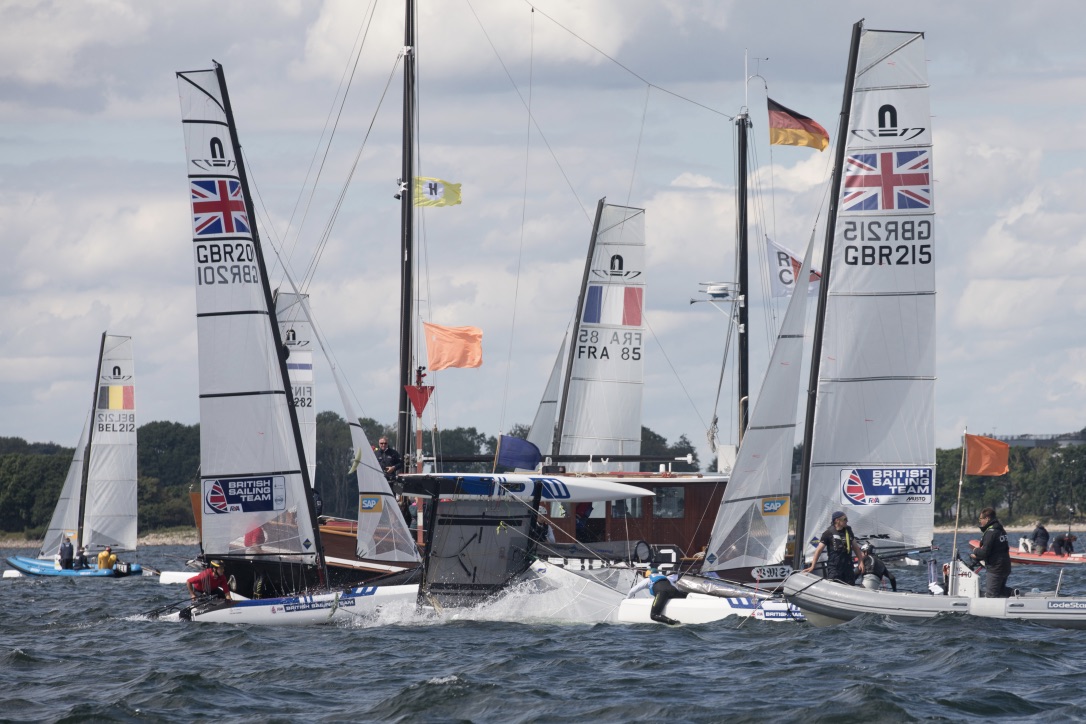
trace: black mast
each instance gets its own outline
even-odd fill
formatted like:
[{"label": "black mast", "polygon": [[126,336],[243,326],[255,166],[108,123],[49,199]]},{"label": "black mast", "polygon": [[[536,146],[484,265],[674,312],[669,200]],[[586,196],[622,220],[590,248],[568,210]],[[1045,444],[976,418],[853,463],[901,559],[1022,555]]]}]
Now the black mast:
[{"label": "black mast", "polygon": [[319,529],[319,522],[312,493],[312,483],[310,479],[296,411],[294,406],[286,360],[288,352],[282,341],[275,313],[275,307],[268,279],[267,268],[263,255],[256,222],[256,215],[248,185],[246,172],[222,65],[215,62],[215,70],[222,96],[224,111],[237,165],[237,173],[242,187],[256,259],[261,277],[261,284],[268,313],[268,321],[276,351],[297,453],[307,506],[310,516],[319,567],[324,581],[327,581],[327,572]]},{"label": "black mast", "polygon": [[415,102],[415,0],[405,0],[404,68],[402,148],[402,165],[400,190],[401,216],[401,244],[400,375],[398,397],[396,447],[403,455],[405,463],[410,459],[407,448],[411,443],[411,422],[407,387],[413,383],[412,374],[413,263],[414,135]]},{"label": "black mast", "polygon": [[739,303],[737,324],[738,328],[737,349],[738,441],[741,446],[748,420],[749,386],[749,353],[748,314],[749,308],[747,176],[748,172],[748,129],[751,125],[748,114],[745,110],[737,116],[735,122],[738,129],[737,155],[738,161],[737,213],[738,239],[738,299]]},{"label": "black mast", "polygon": [[561,402],[554,439],[552,443],[552,455],[559,456],[567,406],[569,386],[572,374],[572,367],[576,354],[577,339],[579,334],[581,323],[581,316],[597,240],[602,214],[606,199],[605,197],[599,200],[591,234],[590,242],[579,295],[575,311],[576,317],[573,324],[567,361],[561,393]]},{"label": "black mast", "polygon": [[104,355],[104,346],[108,332],[102,332],[99,354],[91,408],[91,418],[89,422],[87,441],[83,453],[82,473],[79,494],[79,506],[77,522],[77,540],[74,545],[74,550],[77,554],[83,544],[84,520],[86,501],[86,491],[89,473],[91,443],[93,438],[101,379],[101,372]]},{"label": "black mast", "polygon": [[[792,566],[796,570],[804,568],[805,532],[805,520],[809,488],[812,453],[813,430],[820,368],[821,353],[833,255],[833,246],[841,185],[860,40],[863,28],[863,19],[854,24],[853,29],[835,152],[834,167],[827,217],[822,265],[822,280],[820,285],[812,348],[804,430],[800,488],[795,507],[795,541]],[[796,280],[796,290],[800,290],[800,280]]]}]

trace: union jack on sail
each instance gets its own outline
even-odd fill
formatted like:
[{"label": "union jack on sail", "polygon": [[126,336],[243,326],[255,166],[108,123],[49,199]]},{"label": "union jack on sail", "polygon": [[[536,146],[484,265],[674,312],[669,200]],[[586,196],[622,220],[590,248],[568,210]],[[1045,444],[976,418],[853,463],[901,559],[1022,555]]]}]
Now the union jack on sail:
[{"label": "union jack on sail", "polygon": [[928,209],[932,203],[930,164],[930,149],[921,150],[885,151],[849,155],[846,162],[846,172],[842,193],[843,210],[851,212]]},{"label": "union jack on sail", "polygon": [[191,184],[191,197],[194,219],[194,235],[204,236],[241,233],[246,234],[250,232],[250,228],[240,182],[233,179],[192,179]]}]

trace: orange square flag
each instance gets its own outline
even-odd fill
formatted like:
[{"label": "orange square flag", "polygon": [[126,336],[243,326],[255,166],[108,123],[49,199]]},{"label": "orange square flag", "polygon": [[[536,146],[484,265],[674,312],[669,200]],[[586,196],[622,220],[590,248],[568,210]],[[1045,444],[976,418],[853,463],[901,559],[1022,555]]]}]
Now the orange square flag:
[{"label": "orange square flag", "polygon": [[449,327],[423,322],[427,347],[428,367],[432,372],[452,367],[468,368],[482,366],[482,332],[479,328],[470,326],[460,327]]},{"label": "orange square flag", "polygon": [[965,434],[966,452],[966,474],[984,476],[1000,476],[1009,472],[1009,444],[987,437]]}]

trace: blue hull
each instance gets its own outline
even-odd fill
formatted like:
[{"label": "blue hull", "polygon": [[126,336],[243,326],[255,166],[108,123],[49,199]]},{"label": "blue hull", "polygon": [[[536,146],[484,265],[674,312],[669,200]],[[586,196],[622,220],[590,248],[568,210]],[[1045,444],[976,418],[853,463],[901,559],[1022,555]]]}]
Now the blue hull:
[{"label": "blue hull", "polygon": [[13,568],[26,575],[62,577],[87,577],[110,578],[122,577],[130,575],[142,575],[142,567],[138,564],[126,564],[128,571],[124,572],[113,569],[103,569],[91,568],[74,570],[70,569],[56,569],[52,560],[40,559],[22,556],[8,557],[6,562]]}]

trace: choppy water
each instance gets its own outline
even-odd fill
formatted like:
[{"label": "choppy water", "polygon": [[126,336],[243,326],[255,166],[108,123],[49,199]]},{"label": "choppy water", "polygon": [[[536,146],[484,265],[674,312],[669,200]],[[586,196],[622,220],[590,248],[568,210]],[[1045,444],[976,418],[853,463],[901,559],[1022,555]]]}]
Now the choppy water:
[{"label": "choppy water", "polygon": [[[499,721],[503,722],[664,721],[963,721],[1002,718],[1015,721],[1086,720],[1083,673],[1086,668],[1086,634],[1020,623],[950,617],[919,624],[898,624],[874,617],[823,630],[806,624],[728,620],[706,625],[669,628],[653,625],[520,623],[517,604],[498,604],[474,616],[297,629],[170,623],[148,620],[140,613],[183,598],[183,589],[147,577],[116,580],[6,579],[0,582],[0,721],[185,721],[208,718],[236,721]],[[189,547],[159,546],[140,550],[142,564],[176,570],[197,551]],[[1058,570],[1018,566],[1010,585],[1053,589]],[[898,567],[893,570],[905,588],[923,589],[922,569]],[[1086,570],[1066,570],[1063,589],[1086,594]],[[949,552],[949,535],[937,541]]]}]

